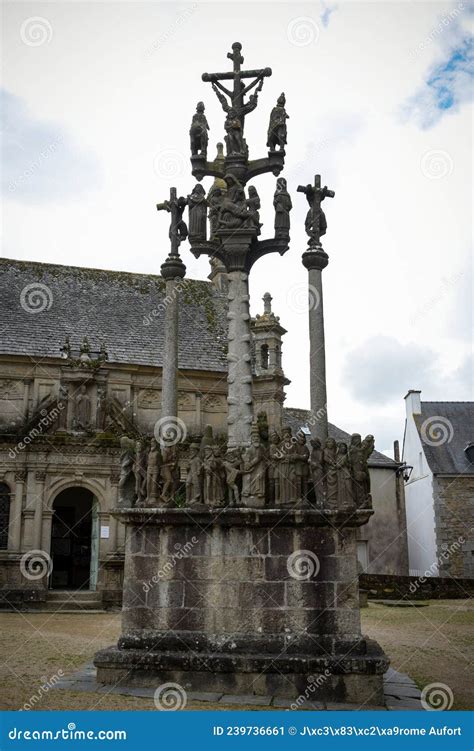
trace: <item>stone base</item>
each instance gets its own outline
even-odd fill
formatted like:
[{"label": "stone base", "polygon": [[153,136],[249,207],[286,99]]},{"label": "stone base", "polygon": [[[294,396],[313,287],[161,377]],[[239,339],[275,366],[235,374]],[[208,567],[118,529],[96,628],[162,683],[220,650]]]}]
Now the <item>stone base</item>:
[{"label": "stone base", "polygon": [[157,651],[147,651],[143,649],[120,649],[115,646],[96,653],[94,663],[97,668],[97,682],[109,685],[121,685],[158,688],[161,684],[169,682],[177,683],[189,692],[203,691],[222,692],[233,695],[252,694],[258,696],[275,696],[295,700],[300,696],[316,701],[329,701],[376,705],[383,705],[383,673],[387,670],[388,662],[380,647],[374,642],[368,642],[366,654],[354,657],[343,654],[338,656],[308,657],[297,655],[268,655]]},{"label": "stone base", "polygon": [[382,677],[389,663],[379,646],[361,636],[356,543],[356,528],[369,520],[371,510],[336,511],[311,509],[239,508],[208,509],[196,508],[128,509],[113,514],[127,525],[121,636],[116,647],[98,652],[95,659],[99,683],[157,687],[168,682],[178,683],[187,691],[215,691],[233,695],[251,694],[294,699],[309,695],[317,701],[378,704],[382,703]]}]

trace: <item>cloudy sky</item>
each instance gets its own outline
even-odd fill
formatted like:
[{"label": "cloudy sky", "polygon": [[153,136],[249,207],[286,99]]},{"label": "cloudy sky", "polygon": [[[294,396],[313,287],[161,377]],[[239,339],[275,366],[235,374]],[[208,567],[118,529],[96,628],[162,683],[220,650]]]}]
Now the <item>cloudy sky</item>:
[{"label": "cloudy sky", "polygon": [[[252,313],[260,312],[263,292],[272,292],[274,309],[285,327],[284,364],[289,379],[287,406],[309,407],[308,344],[305,271],[300,260],[307,239],[304,232],[305,200],[295,189],[318,173],[337,196],[324,202],[329,228],[323,243],[331,261],[324,274],[329,418],[343,429],[375,433],[378,449],[387,450],[402,435],[406,389],[419,387],[425,400],[472,400],[471,340],[472,324],[471,213],[472,191],[471,136],[472,48],[469,43],[474,9],[469,2],[378,2],[248,3],[74,2],[4,2],[2,118],[2,255],[6,257],[157,274],[167,251],[167,219],[154,209],[174,184],[186,196],[194,184],[189,168],[188,128],[197,100],[205,100],[212,144],[223,139],[223,113],[209,85],[201,82],[201,73],[228,69],[232,41],[242,41],[246,68],[272,66],[273,76],[265,81],[258,109],[246,119],[246,136],[252,158],[264,156],[268,115],[281,91],[286,92],[289,121],[285,174],[293,197],[291,247],[284,258],[268,256],[257,263],[251,275]],[[254,181],[262,200],[263,237],[272,235],[274,176],[266,175]],[[209,270],[205,259],[195,260],[184,246],[182,254],[190,277],[205,278]]]}]

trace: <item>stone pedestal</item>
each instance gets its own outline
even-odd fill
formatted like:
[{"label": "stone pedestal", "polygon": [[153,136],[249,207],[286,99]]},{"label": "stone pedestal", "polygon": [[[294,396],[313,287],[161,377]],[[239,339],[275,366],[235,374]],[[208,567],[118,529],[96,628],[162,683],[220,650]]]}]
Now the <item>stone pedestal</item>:
[{"label": "stone pedestal", "polygon": [[124,684],[157,687],[164,682],[177,682],[187,691],[221,691],[238,694],[274,695],[295,699],[316,683],[311,700],[382,704],[382,677],[389,663],[379,646],[361,636],[355,530],[366,523],[372,512],[366,510],[347,513],[334,511],[228,508],[218,511],[162,508],[121,510],[113,512],[127,527],[122,633],[117,646],[96,653],[97,681],[108,684]]}]

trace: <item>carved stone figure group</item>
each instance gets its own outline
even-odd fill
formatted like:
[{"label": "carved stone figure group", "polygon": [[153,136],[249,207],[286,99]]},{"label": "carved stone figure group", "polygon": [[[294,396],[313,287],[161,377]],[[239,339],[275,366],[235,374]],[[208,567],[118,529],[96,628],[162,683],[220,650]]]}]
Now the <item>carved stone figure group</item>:
[{"label": "carved stone figure group", "polygon": [[301,503],[312,503],[318,508],[346,510],[357,507],[370,507],[370,477],[367,463],[374,447],[373,436],[367,436],[362,442],[361,435],[354,434],[349,445],[329,437],[323,447],[318,439],[311,440],[311,452],[308,446],[305,434],[300,432],[294,437],[289,427],[284,428],[281,437],[275,431],[269,435],[267,441],[262,439],[262,429],[257,426],[252,430],[252,441],[250,446],[242,450],[234,448],[227,450],[211,443],[202,447],[198,444],[191,444],[187,468],[186,493],[187,505],[203,504],[210,507],[235,506],[252,506],[291,507]]},{"label": "carved stone figure group", "polygon": [[374,449],[374,437],[370,434],[362,441],[360,434],[353,434],[349,445],[343,442],[336,442],[334,438],[328,437],[323,447],[320,440],[316,438],[311,440],[311,451],[309,459],[310,474],[313,497],[318,508],[345,509],[353,507],[366,507],[371,505],[370,488],[370,476],[368,466],[368,460]]},{"label": "carved stone figure group", "polygon": [[289,508],[300,505],[332,510],[346,510],[371,507],[370,484],[368,460],[374,448],[374,438],[370,434],[362,441],[360,434],[353,434],[350,443],[338,442],[330,436],[322,446],[320,439],[311,439],[309,449],[305,433],[300,431],[294,437],[289,427],[283,428],[281,435],[274,431],[269,434],[266,428],[257,422],[253,427],[250,446],[243,448],[229,448],[215,441],[209,427],[200,443],[193,443],[188,447],[177,445],[160,447],[154,438],[148,443],[123,437],[119,489],[119,506],[156,507],[175,504],[180,483],[180,454],[186,453],[185,472],[185,507],[202,506],[210,508],[221,508],[225,506],[272,507]]},{"label": "carved stone figure group", "polygon": [[124,436],[121,440],[121,466],[119,484],[119,506],[126,507],[154,507],[174,503],[179,484],[179,457],[177,445],[160,447],[154,438],[148,443],[142,440],[134,440]]},{"label": "carved stone figure group", "polygon": [[[248,198],[244,188],[235,175],[229,174],[225,177],[226,189],[215,186],[211,188],[207,197],[203,186],[198,183],[186,200],[189,211],[189,237],[191,245],[207,241],[207,217],[210,225],[210,240],[215,242],[218,238],[219,230],[250,228],[254,228],[259,236],[261,229],[260,215],[261,201],[256,188],[252,185],[248,187]],[[287,190],[287,184],[285,178],[278,178],[273,203],[275,211],[275,238],[288,238],[290,226],[290,212],[292,208],[291,198]]]}]

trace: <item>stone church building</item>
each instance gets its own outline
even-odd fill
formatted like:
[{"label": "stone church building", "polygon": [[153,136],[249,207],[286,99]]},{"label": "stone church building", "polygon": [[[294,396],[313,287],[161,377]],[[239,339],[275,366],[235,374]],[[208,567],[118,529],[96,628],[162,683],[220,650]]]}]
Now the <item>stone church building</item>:
[{"label": "stone church building", "polygon": [[[120,462],[120,435],[151,436],[161,415],[161,369],[164,338],[165,282],[156,276],[0,259],[0,582],[4,601],[19,606],[44,602],[53,591],[94,590],[102,605],[116,604],[120,600],[123,566],[124,528],[109,513],[117,503]],[[216,436],[225,432],[227,407],[226,304],[225,273],[214,267],[207,282],[184,279],[180,284],[180,318],[178,415],[185,427],[187,439],[198,438],[210,424]],[[403,485],[399,471],[400,464],[375,451],[370,460],[375,517],[360,532],[360,565],[370,573],[407,574],[407,549]],[[252,322],[254,353],[253,395],[256,413],[266,413],[269,429],[281,430],[282,424],[290,424],[295,431],[304,426],[306,411],[284,409],[286,379],[282,359],[282,338],[286,332],[271,308],[271,296],[266,294],[260,314]],[[330,432],[340,440],[348,435],[331,425]]]}]

